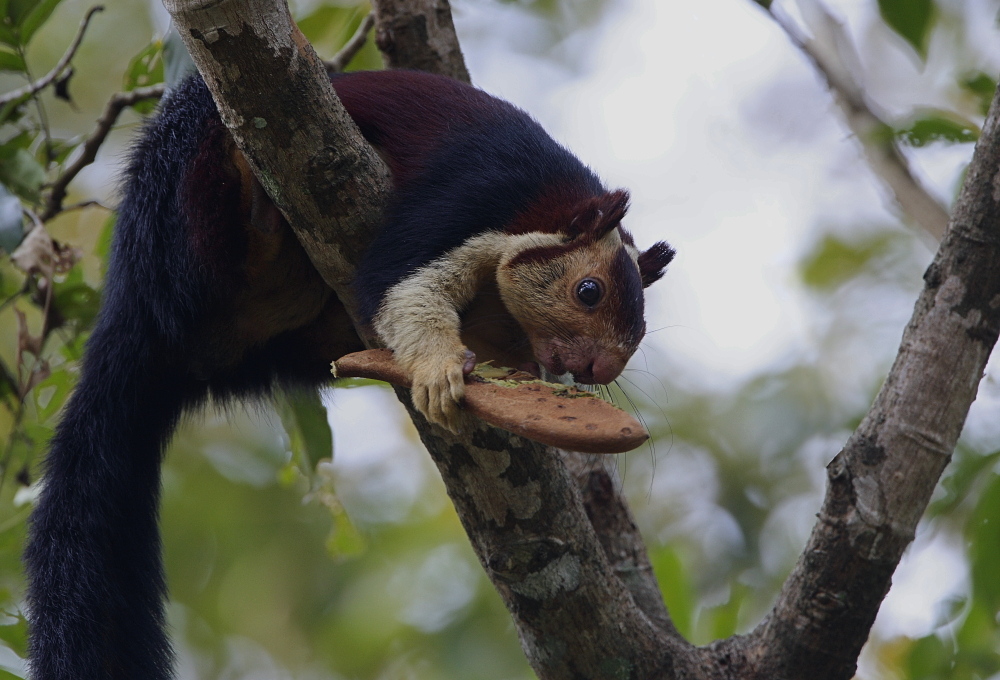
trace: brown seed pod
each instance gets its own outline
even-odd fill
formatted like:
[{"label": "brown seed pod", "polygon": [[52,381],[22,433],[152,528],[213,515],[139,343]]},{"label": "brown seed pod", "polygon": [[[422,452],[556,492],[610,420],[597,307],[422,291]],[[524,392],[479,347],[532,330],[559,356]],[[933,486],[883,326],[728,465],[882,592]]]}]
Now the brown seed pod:
[{"label": "brown seed pod", "polygon": [[[587,453],[620,453],[634,449],[649,438],[649,434],[636,418],[594,395],[574,387],[541,381],[530,374],[481,363],[466,379],[466,390],[463,405],[470,413],[492,425],[550,446]],[[410,387],[410,379],[395,362],[389,350],[375,349],[344,355],[333,364],[333,372],[336,377],[351,377],[381,380],[403,387]]]}]

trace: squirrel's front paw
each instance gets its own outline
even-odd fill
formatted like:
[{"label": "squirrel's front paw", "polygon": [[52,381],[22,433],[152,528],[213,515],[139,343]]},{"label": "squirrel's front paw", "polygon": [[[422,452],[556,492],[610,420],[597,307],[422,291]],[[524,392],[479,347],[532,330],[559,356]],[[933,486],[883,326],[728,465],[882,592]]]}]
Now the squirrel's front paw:
[{"label": "squirrel's front paw", "polygon": [[430,361],[424,360],[419,362],[412,371],[412,398],[414,407],[422,413],[428,421],[439,425],[453,432],[458,432],[462,417],[458,406],[464,395],[464,376],[475,367],[475,356],[471,351],[463,349],[460,353],[449,356],[443,356]]}]

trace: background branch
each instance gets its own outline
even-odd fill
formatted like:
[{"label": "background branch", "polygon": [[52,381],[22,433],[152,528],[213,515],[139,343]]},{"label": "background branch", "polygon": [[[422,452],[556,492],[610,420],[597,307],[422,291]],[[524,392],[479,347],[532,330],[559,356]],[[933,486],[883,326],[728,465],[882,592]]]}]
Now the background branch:
[{"label": "background branch", "polygon": [[410,68],[444,75],[466,82],[471,82],[457,38],[448,0],[373,0],[372,4],[377,22],[376,43],[383,55],[387,68]]},{"label": "background branch", "polygon": [[95,129],[83,144],[82,152],[53,183],[49,190],[44,209],[40,217],[43,221],[47,221],[62,211],[69,183],[87,166],[94,162],[98,151],[103,144],[122,111],[127,107],[147,99],[159,99],[163,94],[166,87],[162,84],[114,94],[109,101],[98,121]]},{"label": "background branch", "polygon": [[37,93],[58,79],[70,64],[80,45],[90,21],[93,15],[104,10],[103,6],[98,5],[91,8],[81,21],[78,31],[72,43],[54,67],[44,76],[22,87],[0,96],[0,108],[10,103]]},{"label": "background branch", "polygon": [[331,72],[342,72],[354,57],[362,48],[366,42],[369,34],[375,24],[375,18],[374,13],[369,13],[364,18],[354,34],[337,54],[331,59],[325,62],[327,69]]},{"label": "background branch", "polygon": [[901,555],[914,536],[918,522],[953,451],[1000,329],[1000,211],[1000,195],[993,188],[1000,177],[1000,92],[993,101],[955,209],[951,227],[924,278],[926,284],[903,338],[895,363],[868,414],[838,456],[828,465],[828,488],[820,516],[802,556],[785,583],[773,611],[753,633],[754,658],[767,660],[759,665],[757,677],[850,678]]},{"label": "background branch", "polygon": [[907,160],[889,133],[892,127],[873,109],[856,77],[859,62],[850,37],[841,22],[834,17],[820,0],[809,2],[810,27],[817,37],[810,38],[801,31],[792,18],[783,13],[776,3],[763,4],[754,0],[755,4],[761,5],[769,15],[783,30],[791,41],[809,60],[826,83],[843,114],[848,126],[860,143],[871,169],[882,181],[905,216],[937,242],[942,238],[948,223],[948,210],[933,197],[913,174]]}]

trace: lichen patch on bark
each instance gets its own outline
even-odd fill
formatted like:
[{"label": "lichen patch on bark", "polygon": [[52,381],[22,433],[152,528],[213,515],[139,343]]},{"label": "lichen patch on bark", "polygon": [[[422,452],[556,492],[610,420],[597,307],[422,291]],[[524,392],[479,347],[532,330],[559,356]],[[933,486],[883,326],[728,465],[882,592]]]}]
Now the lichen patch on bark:
[{"label": "lichen patch on bark", "polygon": [[538,600],[548,599],[576,589],[580,583],[581,564],[579,558],[571,553],[567,553],[546,565],[539,571],[524,578],[520,581],[511,585],[511,589],[519,594]]}]

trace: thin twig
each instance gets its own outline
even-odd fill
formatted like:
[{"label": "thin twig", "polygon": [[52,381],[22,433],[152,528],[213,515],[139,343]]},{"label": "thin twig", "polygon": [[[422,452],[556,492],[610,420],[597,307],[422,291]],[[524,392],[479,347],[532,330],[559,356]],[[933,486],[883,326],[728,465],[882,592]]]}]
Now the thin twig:
[{"label": "thin twig", "polygon": [[96,199],[89,199],[72,204],[68,206],[64,206],[61,210],[61,212],[66,212],[76,210],[84,209],[84,208],[97,206],[106,210],[113,210],[113,208]]},{"label": "thin twig", "polygon": [[62,203],[67,194],[67,187],[80,171],[95,160],[98,151],[124,108],[135,104],[143,100],[162,97],[165,89],[163,83],[148,87],[140,88],[127,92],[118,93],[112,96],[97,122],[97,126],[82,146],[83,151],[52,185],[46,203],[41,219],[47,221],[63,210]]},{"label": "thin twig", "polygon": [[354,57],[362,48],[366,42],[369,34],[375,23],[375,18],[374,13],[369,13],[362,21],[355,33],[351,38],[333,58],[324,62],[329,72],[342,72]]},{"label": "thin twig", "polygon": [[62,57],[53,68],[45,76],[22,87],[0,96],[0,107],[24,97],[32,95],[46,87],[60,77],[64,71],[69,65],[80,45],[91,18],[96,13],[104,10],[103,6],[98,5],[91,8],[81,21],[76,37]]},{"label": "thin twig", "polygon": [[828,44],[821,44],[819,40],[805,36],[792,19],[778,10],[775,2],[765,10],[784,31],[790,40],[812,63],[824,80],[844,114],[848,126],[862,145],[872,171],[885,183],[902,212],[938,242],[942,238],[949,221],[948,209],[932,196],[913,174],[905,157],[890,135],[882,133],[892,128],[873,109],[850,67],[851,62],[857,62],[850,37],[842,24],[829,11],[820,0],[810,3],[810,9],[814,9],[820,25],[813,27],[818,35],[826,35]]}]

